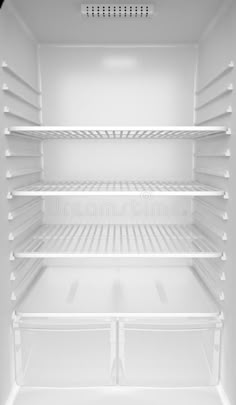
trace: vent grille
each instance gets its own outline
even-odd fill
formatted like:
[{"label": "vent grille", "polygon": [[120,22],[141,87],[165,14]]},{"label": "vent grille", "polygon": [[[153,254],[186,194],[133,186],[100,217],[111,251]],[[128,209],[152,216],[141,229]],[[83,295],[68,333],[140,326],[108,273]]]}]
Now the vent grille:
[{"label": "vent grille", "polygon": [[89,18],[147,18],[154,14],[154,9],[153,5],[149,4],[91,4],[81,4],[81,14]]}]

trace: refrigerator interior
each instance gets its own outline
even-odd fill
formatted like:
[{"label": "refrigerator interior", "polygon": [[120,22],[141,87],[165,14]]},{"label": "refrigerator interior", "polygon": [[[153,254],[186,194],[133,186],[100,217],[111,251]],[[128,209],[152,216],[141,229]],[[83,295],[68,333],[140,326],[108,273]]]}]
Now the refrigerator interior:
[{"label": "refrigerator interior", "polygon": [[0,205],[1,234],[0,311],[0,405],[102,404],[231,405],[235,402],[235,325],[234,268],[235,212],[233,204],[234,137],[235,127],[235,51],[234,47],[236,10],[235,2],[215,0],[156,0],[146,3],[93,3],[69,0],[5,0],[0,12],[1,90],[0,94],[1,130],[0,182],[2,194]]}]

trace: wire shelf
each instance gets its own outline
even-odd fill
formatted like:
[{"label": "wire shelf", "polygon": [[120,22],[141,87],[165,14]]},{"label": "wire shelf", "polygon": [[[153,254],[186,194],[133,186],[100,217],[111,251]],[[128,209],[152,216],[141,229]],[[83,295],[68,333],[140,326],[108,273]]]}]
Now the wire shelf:
[{"label": "wire shelf", "polygon": [[164,195],[169,196],[224,196],[224,191],[213,187],[196,182],[188,183],[172,183],[152,181],[151,182],[121,181],[119,182],[115,181],[113,182],[70,182],[48,183],[37,183],[17,189],[11,193],[15,196],[70,196],[99,195],[142,195],[144,194],[158,196]]},{"label": "wire shelf", "polygon": [[155,127],[68,127],[32,126],[34,127],[26,126],[17,126],[9,129],[6,135],[15,135],[43,140],[50,139],[184,139],[188,140],[220,135],[227,135],[228,131],[226,127],[220,126],[199,126]]},{"label": "wire shelf", "polygon": [[62,225],[43,225],[34,233],[26,243],[19,247],[17,247],[13,253],[13,257],[20,258],[65,258],[88,257],[129,257],[192,258],[218,258],[222,256],[222,252],[218,251],[210,241],[209,238],[203,235],[195,225],[162,225],[144,224],[140,225],[136,224],[123,225],[105,224],[106,225],[96,224],[66,225]]}]

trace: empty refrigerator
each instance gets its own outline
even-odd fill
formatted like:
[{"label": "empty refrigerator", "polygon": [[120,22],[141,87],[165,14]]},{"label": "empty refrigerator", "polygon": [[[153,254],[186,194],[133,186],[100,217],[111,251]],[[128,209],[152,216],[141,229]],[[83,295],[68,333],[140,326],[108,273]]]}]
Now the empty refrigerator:
[{"label": "empty refrigerator", "polygon": [[1,128],[1,266],[0,278],[1,316],[0,375],[0,405],[85,404],[134,404],[233,405],[236,399],[234,353],[235,328],[234,265],[235,210],[233,204],[234,189],[235,75],[235,31],[236,7],[233,1],[160,0],[144,3],[109,3],[56,0],[5,0],[0,11],[1,94],[0,98]]}]

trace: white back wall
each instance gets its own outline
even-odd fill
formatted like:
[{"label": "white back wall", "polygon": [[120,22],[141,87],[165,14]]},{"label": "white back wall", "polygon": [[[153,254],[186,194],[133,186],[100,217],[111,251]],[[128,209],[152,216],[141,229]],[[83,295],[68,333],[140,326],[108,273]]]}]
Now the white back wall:
[{"label": "white back wall", "polygon": [[[192,142],[187,141],[147,140],[89,140],[82,141],[74,140],[68,141],[62,140],[56,141],[44,142],[44,174],[47,181],[146,181],[192,181]],[[131,198],[119,197],[101,198],[83,197],[79,198],[68,197],[59,199],[49,198],[45,200],[45,221],[56,223],[106,222],[113,223],[142,222],[181,223],[189,222],[191,218],[191,198],[154,198],[142,197]]]},{"label": "white back wall", "polygon": [[145,180],[170,182],[177,181],[192,181],[192,141],[156,140],[67,140],[52,141],[44,142],[44,170],[45,178],[49,181],[123,181],[131,180],[132,181],[147,181]]},{"label": "white back wall", "polygon": [[191,125],[193,121],[193,101],[194,79],[196,59],[196,50],[195,46],[159,47],[74,47],[40,46],[40,53],[43,96],[43,125],[173,125]]},{"label": "white back wall", "polygon": [[[196,54],[196,47],[69,47],[41,46],[40,52],[43,94],[43,125],[135,125],[191,125],[193,121],[193,95]],[[155,141],[93,141],[72,141],[44,142],[44,160],[45,176],[46,180],[89,181],[135,180],[188,181],[192,179],[192,142]],[[167,199],[155,199],[154,205],[147,201],[140,206],[137,199],[124,198],[108,199],[78,199],[66,198],[59,202],[54,200],[46,201],[45,219],[50,222],[95,222],[99,221],[106,222],[139,221],[184,222],[191,220],[191,202],[188,198],[183,205],[182,199],[172,199],[170,204]],[[102,204],[106,206],[106,210],[101,212]]]}]

